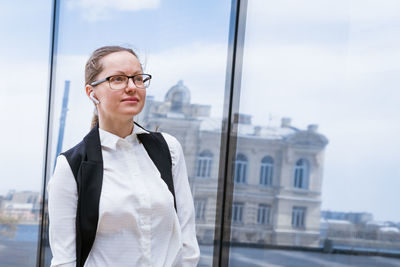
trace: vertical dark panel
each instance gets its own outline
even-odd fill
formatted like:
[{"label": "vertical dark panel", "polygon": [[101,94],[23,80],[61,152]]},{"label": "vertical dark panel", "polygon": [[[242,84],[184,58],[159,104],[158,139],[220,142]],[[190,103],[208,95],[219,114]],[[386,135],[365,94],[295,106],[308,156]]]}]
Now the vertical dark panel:
[{"label": "vertical dark panel", "polygon": [[57,0],[54,0],[52,8],[51,26],[51,31],[49,63],[49,83],[47,99],[48,99],[47,106],[47,111],[45,135],[45,144],[43,164],[43,177],[42,200],[40,222],[39,240],[38,244],[37,267],[45,266],[46,247],[49,248],[48,231],[48,221],[46,209],[47,209],[47,200],[46,187],[48,179],[51,173],[49,168],[50,164],[50,151],[52,122],[53,96],[52,92],[55,79],[55,56],[57,52],[58,27],[59,11],[59,4]]},{"label": "vertical dark panel", "polygon": [[221,135],[220,162],[218,191],[216,213],[215,234],[213,262],[213,266],[228,266],[229,260],[229,248],[230,236],[231,216],[233,192],[233,175],[231,165],[236,153],[236,143],[237,130],[234,125],[235,114],[239,112],[240,94],[240,87],[242,71],[243,51],[245,32],[247,5],[247,0],[232,0],[230,25],[229,34],[229,41],[226,76],[222,131]]}]

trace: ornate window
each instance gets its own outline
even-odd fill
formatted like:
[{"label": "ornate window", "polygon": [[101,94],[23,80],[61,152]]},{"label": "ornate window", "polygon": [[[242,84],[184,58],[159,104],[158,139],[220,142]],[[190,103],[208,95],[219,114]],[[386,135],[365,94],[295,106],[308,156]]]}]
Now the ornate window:
[{"label": "ornate window", "polygon": [[261,162],[260,179],[260,185],[270,186],[272,185],[273,171],[273,164],[274,162],[272,157],[268,156],[267,156],[263,158]]},{"label": "ornate window", "polygon": [[258,224],[269,224],[270,222],[270,215],[271,207],[269,206],[270,205],[260,204],[258,208],[258,212],[257,221]]},{"label": "ornate window", "polygon": [[234,202],[233,205],[232,210],[233,208],[232,215],[232,221],[236,223],[242,223],[243,221],[243,216],[244,204],[242,203]]},{"label": "ornate window", "polygon": [[294,173],[294,186],[295,188],[308,189],[309,183],[309,164],[307,160],[303,159],[299,159],[296,163]]},{"label": "ornate window", "polygon": [[204,220],[205,218],[206,200],[204,199],[196,199],[194,200],[195,214],[195,218],[198,220]]},{"label": "ornate window", "polygon": [[213,157],[213,154],[209,151],[207,150],[200,153],[197,158],[196,171],[196,177],[201,177],[206,178],[210,177],[211,173],[211,169]]},{"label": "ornate window", "polygon": [[292,214],[292,223],[291,223],[293,228],[305,228],[305,222],[306,212],[306,208],[304,207],[293,207]]},{"label": "ornate window", "polygon": [[236,183],[240,183],[244,184],[247,183],[247,163],[248,161],[246,156],[242,154],[238,154],[236,157],[234,173],[234,179]]}]

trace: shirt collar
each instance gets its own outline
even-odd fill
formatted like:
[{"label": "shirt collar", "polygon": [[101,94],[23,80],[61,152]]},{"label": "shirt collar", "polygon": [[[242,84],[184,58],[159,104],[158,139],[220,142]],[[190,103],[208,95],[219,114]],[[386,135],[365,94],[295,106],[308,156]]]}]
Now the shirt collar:
[{"label": "shirt collar", "polygon": [[139,134],[146,133],[150,133],[150,132],[136,125],[134,127],[134,133]]},{"label": "shirt collar", "polygon": [[116,150],[116,145],[119,139],[123,139],[118,136],[102,129],[100,128],[99,127],[99,132],[101,145],[102,147],[106,147],[111,149]]},{"label": "shirt collar", "polygon": [[99,132],[101,145],[102,147],[106,147],[111,149],[116,150],[116,148],[118,141],[126,141],[130,143],[133,143],[138,141],[137,136],[137,134],[148,133],[150,133],[148,131],[141,128],[135,125],[132,133],[126,137],[122,138],[114,134],[99,128]]}]

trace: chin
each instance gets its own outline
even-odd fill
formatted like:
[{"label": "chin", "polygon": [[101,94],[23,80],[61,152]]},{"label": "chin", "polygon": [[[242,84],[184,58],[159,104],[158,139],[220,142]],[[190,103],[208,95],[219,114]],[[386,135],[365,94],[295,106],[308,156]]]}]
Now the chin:
[{"label": "chin", "polygon": [[138,110],[137,109],[135,110],[131,110],[124,112],[125,117],[126,116],[133,117],[139,114],[141,114],[139,113],[143,110],[142,109]]}]

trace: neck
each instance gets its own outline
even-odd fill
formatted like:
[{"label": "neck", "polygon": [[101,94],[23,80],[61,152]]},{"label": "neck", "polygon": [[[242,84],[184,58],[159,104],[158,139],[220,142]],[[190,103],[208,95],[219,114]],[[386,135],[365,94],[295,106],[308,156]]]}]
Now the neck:
[{"label": "neck", "polygon": [[109,119],[103,119],[99,116],[99,128],[103,130],[107,131],[118,136],[122,138],[124,138],[129,135],[133,132],[134,123],[133,118],[127,119],[129,120],[120,121]]}]

